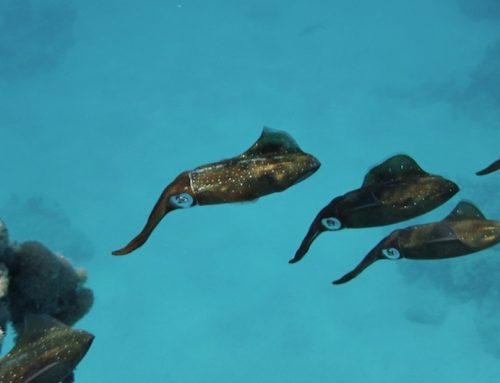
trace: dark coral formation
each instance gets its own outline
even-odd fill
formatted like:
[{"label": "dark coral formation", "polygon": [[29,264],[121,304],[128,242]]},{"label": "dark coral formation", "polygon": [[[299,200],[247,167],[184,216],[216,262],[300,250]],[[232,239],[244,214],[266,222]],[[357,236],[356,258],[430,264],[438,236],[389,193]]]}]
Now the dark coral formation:
[{"label": "dark coral formation", "polygon": [[4,223],[0,219],[0,290],[0,346],[1,346],[3,337],[5,333],[6,326],[10,316],[8,308],[8,301],[7,294],[8,290],[9,280],[8,270],[5,263],[12,258],[9,255],[9,241],[8,232],[6,227]]},{"label": "dark coral formation", "polygon": [[5,225],[0,222],[0,326],[4,332],[7,321],[11,322],[18,335],[20,334],[24,326],[24,317],[28,314],[47,314],[70,326],[76,322],[88,312],[93,302],[93,291],[83,285],[86,281],[86,274],[84,270],[74,268],[68,259],[63,256],[52,252],[39,242],[32,241],[15,244],[10,243]]}]

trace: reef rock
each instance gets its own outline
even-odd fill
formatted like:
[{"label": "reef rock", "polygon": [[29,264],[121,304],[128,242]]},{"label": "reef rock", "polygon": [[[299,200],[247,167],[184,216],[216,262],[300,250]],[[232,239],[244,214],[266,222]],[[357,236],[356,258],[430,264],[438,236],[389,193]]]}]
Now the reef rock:
[{"label": "reef rock", "polygon": [[32,241],[22,243],[15,248],[11,263],[7,266],[9,270],[9,300],[10,318],[17,332],[22,330],[24,316],[29,313],[47,314],[70,326],[84,316],[93,304],[93,291],[83,286],[86,280],[86,273],[82,270],[74,268],[69,260],[63,256],[55,254],[38,242]]}]

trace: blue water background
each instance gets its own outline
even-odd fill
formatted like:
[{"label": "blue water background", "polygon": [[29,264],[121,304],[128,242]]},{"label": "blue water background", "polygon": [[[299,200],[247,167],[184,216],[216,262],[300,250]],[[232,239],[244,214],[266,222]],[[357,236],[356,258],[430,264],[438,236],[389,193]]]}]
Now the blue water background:
[{"label": "blue water background", "polygon": [[[76,325],[97,335],[93,346],[76,371],[76,382],[366,382],[492,382],[500,375],[500,268],[498,248],[469,257],[435,262],[379,262],[349,284],[333,287],[330,282],[351,269],[381,238],[397,227],[444,218],[462,197],[474,201],[488,217],[500,219],[499,173],[480,178],[473,173],[500,157],[500,3],[492,0],[350,1],[228,1],[184,0],[144,1],[0,0],[0,204],[7,212],[12,199],[54,206],[71,222],[72,231],[91,244],[88,257],[65,254],[89,273],[87,285],[93,288],[97,299],[90,313]],[[257,139],[264,125],[289,132],[304,150],[321,159],[322,167],[314,176],[282,193],[267,196],[254,203],[198,207],[168,215],[143,248],[123,258],[110,255],[138,232],[165,185],[184,170],[241,153]],[[288,264],[315,214],[334,197],[359,186],[367,170],[395,153],[408,153],[426,170],[457,181],[463,190],[445,205],[420,218],[395,226],[324,234],[313,245],[307,257],[297,265]],[[19,218],[3,215],[13,240],[39,239],[58,252],[58,234],[36,239]],[[23,214],[30,220],[29,203]],[[43,222],[50,227],[50,213]]]}]

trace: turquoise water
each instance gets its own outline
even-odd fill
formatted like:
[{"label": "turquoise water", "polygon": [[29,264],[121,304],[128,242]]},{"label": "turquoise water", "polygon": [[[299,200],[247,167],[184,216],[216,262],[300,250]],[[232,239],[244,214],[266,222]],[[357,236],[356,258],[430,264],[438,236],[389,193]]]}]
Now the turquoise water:
[{"label": "turquoise water", "polygon": [[[474,173],[500,157],[500,4],[495,0],[395,1],[203,1],[199,0],[127,1],[0,0],[0,137],[1,163],[0,214],[15,241],[38,239],[88,271],[87,285],[96,293],[93,309],[74,326],[95,333],[95,341],[76,371],[76,382],[402,382],[492,382],[500,373],[500,274],[499,247],[464,258],[424,262],[379,262],[347,285],[334,286],[329,283],[351,269],[379,240],[397,227],[438,220],[448,214],[460,199],[473,200],[486,216],[500,221],[499,173],[477,178]],[[323,164],[315,175],[286,191],[267,196],[254,203],[197,207],[168,215],[141,249],[121,258],[110,254],[138,233],[165,185],[184,170],[242,153],[258,138],[264,125],[291,133],[304,151],[314,154]],[[398,225],[323,234],[313,245],[308,256],[298,264],[288,264],[316,213],[334,197],[360,186],[368,169],[396,153],[408,153],[426,170],[457,181],[462,191],[445,205],[421,217]]]}]

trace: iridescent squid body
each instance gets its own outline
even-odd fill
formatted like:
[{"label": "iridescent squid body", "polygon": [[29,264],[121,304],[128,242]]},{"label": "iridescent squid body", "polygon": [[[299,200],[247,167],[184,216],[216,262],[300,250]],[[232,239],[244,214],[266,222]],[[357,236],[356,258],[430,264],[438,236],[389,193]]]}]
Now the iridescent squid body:
[{"label": "iridescent squid body", "polygon": [[346,228],[361,228],[393,224],[416,217],[432,210],[444,203],[460,190],[456,184],[438,175],[433,175],[426,172],[410,157],[406,155],[395,155],[367,172],[362,187],[335,198],[324,208],[316,216],[294,257],[288,262],[295,263],[302,259],[306,254],[314,240],[322,233],[326,231],[336,231]]},{"label": "iridescent squid body", "polygon": [[93,342],[94,336],[86,331],[73,329],[47,315],[30,315],[26,317],[25,328],[21,337],[12,350],[0,360],[0,383],[54,383],[58,382],[69,383],[75,382],[73,371],[87,352]]},{"label": "iridescent squid body", "polygon": [[165,215],[172,211],[197,205],[206,205],[237,202],[251,201],[268,194],[282,191],[312,175],[320,166],[320,162],[313,156],[302,151],[290,135],[284,132],[264,128],[260,137],[249,149],[239,156],[212,163],[198,167],[193,170],[183,172],[170,184],[164,190],[153,209],[143,230],[122,249],[114,251],[113,255],[123,255],[133,251],[144,244],[154,229]]},{"label": "iridescent squid body", "polygon": [[371,250],[355,269],[333,283],[340,284],[348,282],[377,260],[386,259],[394,260],[405,258],[419,260],[431,260],[458,257],[474,253],[492,247],[500,242],[500,221],[487,220],[476,206],[469,202],[461,201],[446,218],[438,222],[414,226],[394,231]]}]

